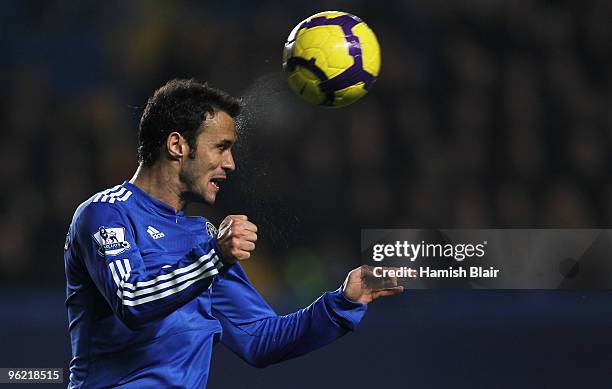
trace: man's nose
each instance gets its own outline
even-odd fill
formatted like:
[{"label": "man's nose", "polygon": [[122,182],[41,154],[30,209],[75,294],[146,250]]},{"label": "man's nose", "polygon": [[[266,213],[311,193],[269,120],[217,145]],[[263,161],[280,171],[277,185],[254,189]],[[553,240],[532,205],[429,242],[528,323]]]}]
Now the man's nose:
[{"label": "man's nose", "polygon": [[223,159],[222,163],[222,167],[224,170],[233,171],[236,169],[235,164],[232,153],[231,152],[227,152]]}]

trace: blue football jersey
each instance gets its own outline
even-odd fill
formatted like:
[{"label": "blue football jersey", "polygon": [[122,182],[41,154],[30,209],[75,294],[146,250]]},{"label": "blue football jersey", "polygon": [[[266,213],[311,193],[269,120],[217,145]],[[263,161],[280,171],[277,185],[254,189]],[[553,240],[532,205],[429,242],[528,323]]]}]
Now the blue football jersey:
[{"label": "blue football jersey", "polygon": [[66,241],[64,258],[67,283],[67,305],[73,358],[71,362],[69,388],[121,387],[126,388],[169,387],[176,388],[204,388],[207,381],[212,348],[219,340],[247,362],[255,366],[264,366],[301,355],[329,343],[355,328],[366,311],[366,305],[350,301],[338,290],[326,293],[305,309],[279,317],[253,287],[239,263],[224,267],[216,241],[216,228],[204,217],[190,217],[153,197],[128,181],[93,196],[78,207],[71,223]]}]

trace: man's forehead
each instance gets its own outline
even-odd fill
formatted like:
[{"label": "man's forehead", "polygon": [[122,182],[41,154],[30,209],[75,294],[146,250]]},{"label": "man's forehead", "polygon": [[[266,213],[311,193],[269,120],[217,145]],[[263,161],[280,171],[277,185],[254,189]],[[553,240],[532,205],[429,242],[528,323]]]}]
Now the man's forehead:
[{"label": "man's forehead", "polygon": [[235,120],[230,115],[223,111],[216,111],[211,115],[207,115],[207,117],[203,123],[201,129],[201,134],[207,137],[213,138],[217,140],[227,140],[233,142],[236,140],[236,127]]}]

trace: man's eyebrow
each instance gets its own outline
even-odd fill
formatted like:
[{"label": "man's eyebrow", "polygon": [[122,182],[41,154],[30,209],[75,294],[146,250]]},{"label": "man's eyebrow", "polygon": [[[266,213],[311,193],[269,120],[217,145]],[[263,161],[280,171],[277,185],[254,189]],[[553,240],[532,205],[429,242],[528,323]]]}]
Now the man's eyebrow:
[{"label": "man's eyebrow", "polygon": [[219,146],[223,146],[228,147],[234,144],[235,142],[235,140],[231,139],[222,139],[217,143]]}]

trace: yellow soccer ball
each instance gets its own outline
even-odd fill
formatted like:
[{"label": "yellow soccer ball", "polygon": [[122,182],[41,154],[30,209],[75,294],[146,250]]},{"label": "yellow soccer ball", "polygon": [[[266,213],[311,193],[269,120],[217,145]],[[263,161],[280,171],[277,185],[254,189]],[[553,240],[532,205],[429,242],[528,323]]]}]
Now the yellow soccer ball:
[{"label": "yellow soccer ball", "polygon": [[314,15],[301,22],[293,29],[288,38],[283,51],[283,67],[287,73],[289,87],[300,97],[310,103],[330,107],[342,107],[353,103],[365,95],[372,86],[379,74],[381,63],[380,47],[373,31],[359,18],[348,13],[336,11],[326,11]]}]

